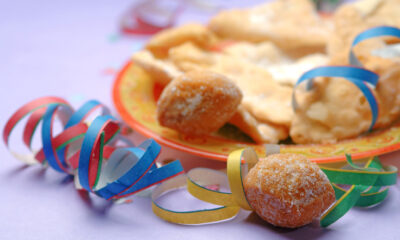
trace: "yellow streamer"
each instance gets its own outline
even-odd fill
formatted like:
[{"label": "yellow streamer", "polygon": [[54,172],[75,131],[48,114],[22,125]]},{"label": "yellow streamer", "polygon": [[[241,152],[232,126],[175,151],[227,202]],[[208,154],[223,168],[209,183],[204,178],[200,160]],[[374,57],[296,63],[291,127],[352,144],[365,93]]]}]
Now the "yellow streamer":
[{"label": "yellow streamer", "polygon": [[[165,220],[170,222],[182,224],[200,224],[220,221],[232,218],[237,215],[241,208],[247,210],[251,210],[246,198],[243,186],[243,178],[247,173],[247,169],[251,169],[258,161],[258,157],[254,150],[250,148],[233,151],[228,157],[227,176],[222,172],[210,169],[200,168],[193,169],[188,172],[187,176],[182,175],[164,182],[157,187],[153,192],[153,211],[156,215]],[[222,206],[217,208],[192,211],[184,211],[182,212],[167,210],[155,202],[163,193],[185,187],[185,184],[189,193],[199,199],[209,203]],[[232,193],[228,192],[217,191],[206,188],[205,186],[218,184],[223,189],[230,189]],[[245,158],[246,162],[242,163]]]}]

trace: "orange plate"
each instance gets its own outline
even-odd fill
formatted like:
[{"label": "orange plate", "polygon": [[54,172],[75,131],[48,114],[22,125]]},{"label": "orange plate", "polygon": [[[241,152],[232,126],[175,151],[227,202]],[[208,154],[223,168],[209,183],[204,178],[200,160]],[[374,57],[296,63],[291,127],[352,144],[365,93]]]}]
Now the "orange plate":
[{"label": "orange plate", "polygon": [[[187,137],[173,130],[160,126],[156,119],[156,101],[163,88],[156,84],[140,67],[136,66],[131,62],[128,62],[118,75],[115,81],[113,91],[113,99],[116,107],[125,122],[127,122],[132,128],[145,136],[152,138],[161,144],[181,151],[208,158],[217,160],[226,161],[228,154],[235,149],[247,147],[253,147],[260,156],[266,155],[263,144],[250,144],[232,140],[228,140],[218,136],[211,136],[200,138]],[[281,145],[281,152],[300,153],[305,155],[315,162],[320,163],[336,162],[345,160],[345,153],[352,154],[354,159],[358,159],[370,156],[383,154],[400,149],[400,125],[398,124],[383,131],[375,131],[364,136],[332,144],[289,145]]]}]

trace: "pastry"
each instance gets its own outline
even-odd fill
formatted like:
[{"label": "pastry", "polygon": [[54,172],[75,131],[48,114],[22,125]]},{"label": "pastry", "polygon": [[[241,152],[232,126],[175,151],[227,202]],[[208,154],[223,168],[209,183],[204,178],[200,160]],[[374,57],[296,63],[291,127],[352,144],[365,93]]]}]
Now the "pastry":
[{"label": "pastry", "polygon": [[318,15],[311,1],[307,0],[276,0],[252,8],[244,9],[238,9],[223,11],[218,14],[209,21],[209,28],[222,38],[232,39],[253,42],[258,42],[271,41],[290,55],[297,56],[303,56],[306,54],[318,52],[324,52],[326,44],[330,36],[332,25],[328,19],[323,18]]},{"label": "pastry", "polygon": [[166,85],[175,78],[182,73],[177,67],[168,61],[155,58],[152,53],[147,50],[143,50],[133,54],[132,59],[133,63],[139,66],[143,69],[157,82],[163,85]]},{"label": "pastry", "polygon": [[[400,0],[361,0],[356,2],[344,4],[336,10],[333,17],[334,25],[334,32],[328,41],[327,50],[331,56],[343,51],[344,50],[349,51],[352,42],[355,36],[366,29],[377,26],[386,25],[400,27]],[[376,40],[368,40],[371,41],[378,41]]]},{"label": "pastry", "polygon": [[[145,69],[152,77],[155,81],[160,82],[166,85],[176,76],[185,72],[197,70],[203,70],[214,69],[212,67],[218,60],[219,53],[213,53],[202,50],[191,43],[185,43],[181,45],[170,49],[169,54],[169,58],[165,59],[157,59],[147,50],[143,50],[133,55],[134,62]],[[278,143],[279,141],[287,138],[289,130],[287,126],[283,126],[269,122],[270,121],[256,119],[251,113],[242,106],[238,110],[229,121],[232,124],[236,126],[245,133],[251,137],[254,141],[262,143]],[[262,75],[256,79],[260,79],[266,76],[270,77],[265,71],[261,70]],[[291,105],[288,98],[287,102],[287,106]],[[290,93],[288,93],[286,97],[290,97]],[[225,73],[225,71],[220,71],[220,73]],[[244,81],[241,85],[245,85]],[[231,67],[234,68],[237,64]]]},{"label": "pastry", "polygon": [[298,108],[295,112],[290,131],[290,136],[295,143],[332,143],[342,139],[355,137],[369,129],[372,117],[369,105],[361,91],[352,83],[344,79],[338,78],[323,78],[315,80],[311,92],[305,93],[304,101],[301,101]]},{"label": "pastry", "polygon": [[287,154],[276,154],[270,155],[258,162],[249,172],[245,178],[244,185],[247,200],[255,212],[264,220],[276,226],[294,228],[302,226],[310,223],[321,215],[335,200],[335,193],[327,177],[317,165],[308,160],[305,156],[297,154],[285,153]]},{"label": "pastry", "polygon": [[270,73],[274,81],[282,85],[294,86],[297,81],[303,73],[318,66],[325,65],[328,63],[329,59],[326,54],[318,53],[311,54],[300,58],[294,59],[283,52],[277,46],[271,42],[252,43],[244,42],[237,42],[227,45],[226,47],[222,47],[220,51],[227,55],[234,57],[234,58],[244,60],[250,63],[258,66],[264,69]]},{"label": "pastry", "polygon": [[186,42],[190,42],[198,46],[203,48],[207,48],[213,45],[217,40],[214,34],[203,25],[199,24],[191,23],[193,24],[186,24],[182,26],[176,28],[172,28],[164,30],[157,34],[147,43],[146,47],[152,54],[158,58],[164,58],[168,56],[168,52],[171,47],[177,46]]},{"label": "pastry", "polygon": [[[165,30],[155,35],[146,46],[146,49],[134,54],[133,61],[149,73],[155,81],[167,86],[158,110],[160,124],[190,135],[202,135],[209,134],[227,122],[236,126],[258,143],[278,143],[290,136],[294,143],[304,144],[315,143],[332,143],[345,139],[357,137],[369,129],[372,117],[369,104],[360,90],[354,85],[344,79],[328,78],[316,78],[312,91],[301,91],[302,86],[298,87],[297,96],[299,106],[294,113],[292,106],[293,87],[304,72],[321,65],[351,65],[348,60],[351,42],[356,35],[361,31],[373,26],[385,24],[400,26],[400,0],[365,0],[342,5],[334,14],[331,20],[319,17],[309,0],[275,0],[249,9],[223,11],[210,21],[208,28],[200,24],[189,24]],[[379,84],[373,89],[379,108],[375,129],[387,127],[400,117],[400,49],[400,45],[396,46],[393,38],[382,37],[363,41],[353,48],[353,52],[365,68],[375,72],[380,76]],[[238,105],[234,102],[221,110],[225,111],[221,120],[211,123],[198,121],[211,118],[207,111],[202,115],[198,112],[188,119],[185,108],[178,109],[178,101],[183,102],[182,106],[189,106],[193,100],[190,94],[186,102],[170,90],[190,72],[198,72],[196,85],[200,80],[201,72],[218,74],[218,78],[229,79],[241,94]],[[214,95],[213,81],[205,83]],[[324,53],[327,46],[328,53]]]},{"label": "pastry", "polygon": [[287,128],[283,126],[276,125],[266,122],[261,122],[254,118],[254,116],[244,109],[243,106],[239,106],[236,112],[233,116],[228,122],[238,127],[242,131],[252,138],[255,142],[260,143],[277,143],[281,140],[287,138],[289,134]]},{"label": "pastry", "polygon": [[242,93],[233,82],[224,76],[210,71],[192,71],[179,76],[170,83],[164,90],[161,95],[157,105],[157,116],[159,123],[163,126],[171,128],[187,135],[198,136],[207,135],[217,130],[221,127],[235,114],[236,110],[239,105],[242,98]]},{"label": "pastry", "polygon": [[[196,69],[208,69],[219,73],[226,76],[236,83],[243,93],[243,99],[242,104],[244,108],[257,118],[260,122],[267,122],[282,126],[289,127],[293,113],[291,107],[291,99],[292,87],[282,86],[275,82],[269,72],[262,68],[243,60],[219,53],[214,53],[203,51],[192,44],[185,44],[171,49],[170,53],[170,57],[172,61],[180,70],[185,71]],[[207,61],[199,61],[199,59],[207,59]]]},{"label": "pastry", "polygon": [[256,65],[265,67],[276,64],[285,63],[289,63],[291,59],[281,50],[273,43],[268,41],[256,43],[247,42],[243,41],[237,41],[230,44],[220,48],[220,52],[233,57],[245,60]]},{"label": "pastry", "polygon": [[[291,125],[290,136],[295,143],[333,143],[339,140],[356,137],[369,129],[372,117],[370,107],[364,96],[358,88],[352,83],[344,79],[325,78],[316,80],[311,91],[307,93],[303,93],[304,99],[296,111]],[[372,90],[377,100],[379,111],[377,121],[374,127],[375,129],[387,127],[400,117],[400,99],[399,95],[400,87],[400,64],[397,60],[383,58],[376,56],[372,56],[365,53],[358,57],[364,67],[378,74],[380,78],[376,88]],[[339,54],[331,60],[330,65],[338,65],[349,64],[347,58],[347,54]]]}]

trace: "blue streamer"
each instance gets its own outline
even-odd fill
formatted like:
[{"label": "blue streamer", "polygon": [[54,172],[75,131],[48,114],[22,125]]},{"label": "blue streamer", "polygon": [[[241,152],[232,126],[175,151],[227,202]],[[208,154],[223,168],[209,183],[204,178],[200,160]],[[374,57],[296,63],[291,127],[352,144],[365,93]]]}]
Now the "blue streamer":
[{"label": "blue streamer", "polygon": [[50,104],[47,109],[43,117],[42,126],[42,139],[43,151],[45,155],[47,161],[51,167],[57,171],[65,173],[69,173],[67,171],[68,167],[65,162],[65,161],[62,160],[65,158],[60,158],[58,154],[57,156],[60,161],[59,163],[56,159],[56,155],[54,155],[59,153],[54,153],[52,145],[52,136],[51,132],[52,126],[52,118],[54,114],[57,109],[61,104]]},{"label": "blue streamer", "polygon": [[362,67],[361,63],[355,55],[353,51],[353,48],[359,43],[365,40],[377,37],[381,37],[385,36],[394,37],[400,38],[400,29],[399,29],[395,27],[387,26],[380,26],[372,28],[371,28],[357,35],[353,41],[350,52],[349,53],[349,61],[351,65]]},{"label": "blue streamer", "polygon": [[[130,157],[131,158],[128,164],[132,165],[127,171],[116,179],[100,179],[107,182],[97,190],[95,186],[91,187],[89,183],[89,177],[90,159],[94,145],[96,144],[96,139],[100,130],[111,118],[108,116],[101,116],[96,118],[90,126],[83,141],[78,170],[78,175],[81,186],[88,191],[91,191],[100,196],[107,199],[118,198],[132,194],[159,182],[183,172],[183,169],[179,161],[176,161],[157,169],[155,162],[161,150],[161,146],[151,139],[147,140],[137,147],[125,148],[118,149],[113,152],[104,168],[103,174],[114,176],[113,172],[116,168]],[[104,175],[100,177],[108,177]]]},{"label": "blue streamer", "polygon": [[[296,83],[295,87],[301,83],[305,81],[309,81],[309,84],[307,86],[307,90],[311,90],[312,86],[313,79],[317,77],[339,77],[344,78],[356,85],[364,95],[368,102],[371,109],[372,118],[370,126],[371,131],[376,122],[378,115],[378,105],[376,99],[371,90],[365,83],[371,83],[374,87],[378,83],[379,77],[376,73],[370,71],[362,68],[347,66],[324,66],[322,67],[318,67],[308,71],[303,74]],[[292,104],[295,110],[298,106],[295,95],[295,91],[293,91],[292,98]]]},{"label": "blue streamer", "polygon": [[95,119],[92,123],[87,131],[82,144],[80,156],[79,160],[78,175],[81,186],[88,191],[92,191],[89,183],[89,176],[90,160],[92,152],[93,147],[96,142],[96,139],[100,130],[108,121],[113,119],[111,116],[108,115],[104,116],[100,116]]}]

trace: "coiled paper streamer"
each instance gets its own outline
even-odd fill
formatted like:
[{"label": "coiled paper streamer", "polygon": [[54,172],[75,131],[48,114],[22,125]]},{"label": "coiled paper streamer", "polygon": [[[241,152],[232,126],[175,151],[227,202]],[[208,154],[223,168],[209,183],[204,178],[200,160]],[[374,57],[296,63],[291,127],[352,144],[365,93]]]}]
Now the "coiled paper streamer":
[{"label": "coiled paper streamer", "polygon": [[186,9],[195,7],[197,10],[208,11],[216,11],[222,7],[220,6],[213,1],[185,0],[171,1],[163,0],[147,0],[138,3],[124,15],[122,17],[120,24],[121,33],[135,35],[151,35],[163,30],[174,26],[180,16]]},{"label": "coiled paper streamer", "polygon": [[[373,85],[375,87],[378,81],[379,77],[377,74],[366,69],[348,66],[324,66],[315,68],[306,72],[300,77],[295,86],[296,87],[301,83],[305,81],[309,81],[307,85],[306,90],[312,89],[313,79],[317,77],[339,77],[344,78],[352,83],[357,86],[364,95],[368,102],[371,108],[372,118],[370,126],[371,131],[376,122],[378,115],[378,106],[377,101],[374,95],[371,90],[366,83]],[[297,109],[298,107],[295,94],[296,91],[293,91],[292,100],[293,109]]]},{"label": "coiled paper streamer", "polygon": [[[176,20],[179,15],[183,10],[185,6],[183,2],[179,2],[178,4],[172,4],[172,6],[177,5],[174,9],[171,10],[160,5],[160,1],[156,0],[149,0],[147,1],[143,1],[135,6],[127,13],[123,16],[120,24],[122,32],[126,34],[139,35],[149,35],[154,34],[160,31],[171,27],[175,24]],[[164,22],[159,24],[153,23],[145,18],[153,15],[154,17],[154,12],[157,12],[158,9],[158,15],[165,15],[166,18]]]},{"label": "coiled paper streamer", "polygon": [[[76,111],[63,99],[55,97],[43,97],[28,103],[16,111],[7,122],[3,131],[3,139],[8,148],[9,137],[12,131],[19,121],[25,117],[29,116],[23,131],[23,142],[31,150],[31,154],[22,154],[11,151],[14,156],[28,164],[41,164],[50,167],[59,172],[74,175],[76,186],[106,199],[116,200],[124,198],[184,172],[179,161],[174,161],[158,169],[155,162],[162,148],[153,140],[147,140],[135,148],[129,141],[124,140],[119,133],[121,129],[117,120],[108,114],[108,109],[97,101],[93,100],[87,102]],[[37,128],[41,122],[41,136],[42,148],[38,151],[32,150],[32,138]],[[53,126],[56,116],[60,119],[63,126],[62,132],[53,137]],[[102,113],[93,120],[90,124],[84,121],[97,109],[101,109]],[[129,147],[117,147],[121,141]]]},{"label": "coiled paper streamer", "polygon": [[353,41],[350,52],[349,53],[349,60],[350,64],[356,66],[360,67],[364,66],[362,64],[355,55],[353,51],[353,48],[361,42],[370,39],[378,37],[391,37],[400,38],[400,29],[396,28],[397,27],[385,26],[380,26],[372,28],[371,28],[357,35]]},{"label": "coiled paper streamer", "polygon": [[[397,176],[397,168],[393,166],[382,166],[378,157],[373,157],[368,160],[364,167],[360,167],[352,162],[350,155],[346,155],[350,169],[337,169],[325,167],[320,167],[328,177],[334,188],[337,201],[321,218],[320,222],[321,226],[326,227],[336,221],[354,206],[363,207],[371,206],[379,203],[383,201],[387,195],[389,189],[384,187],[396,184]],[[337,184],[351,185],[348,190],[341,188]]]},{"label": "coiled paper streamer", "polygon": [[[365,40],[377,37],[381,37],[383,36],[400,38],[400,29],[388,26],[380,26],[378,27],[371,28],[358,34],[353,41],[349,54],[349,61],[352,66],[324,66],[315,68],[308,71],[303,74],[296,83],[295,88],[301,83],[307,81],[306,89],[307,91],[312,89],[313,79],[317,77],[341,77],[351,82],[358,87],[365,97],[369,104],[371,110],[372,118],[369,130],[372,130],[377,120],[379,110],[376,98],[370,88],[371,87],[375,88],[380,77],[375,73],[363,68],[362,65],[355,55],[353,49],[356,45]],[[298,108],[295,93],[297,91],[293,91],[292,100],[292,105],[295,111]]]},{"label": "coiled paper streamer", "polygon": [[[216,222],[232,218],[238,214],[240,209],[251,210],[251,207],[247,201],[243,185],[243,181],[249,167],[250,170],[257,162],[258,158],[254,150],[250,148],[236,150],[229,155],[227,165],[227,175],[220,171],[202,168],[191,169],[187,174],[169,180],[156,187],[152,194],[153,206],[153,211],[156,215],[165,220],[170,222],[182,224],[198,224]],[[341,169],[324,167],[320,167],[328,177],[334,187],[337,202],[321,217],[320,223],[322,227],[326,227],[336,221],[354,206],[366,207],[380,203],[384,200],[388,192],[387,188],[381,190],[382,187],[393,185],[396,183],[397,175],[397,169],[392,166],[383,167],[377,157],[370,158],[364,167],[359,167],[352,162],[350,156],[348,156],[348,161],[350,169]],[[201,209],[193,211],[176,211],[162,207],[156,200],[164,193],[186,187],[188,192],[195,197],[203,201],[213,204],[221,206],[213,209]],[[230,188],[230,192],[218,191],[206,188],[205,186],[217,184],[224,188]],[[351,185],[348,190],[341,188],[336,184],[342,184]]]}]

